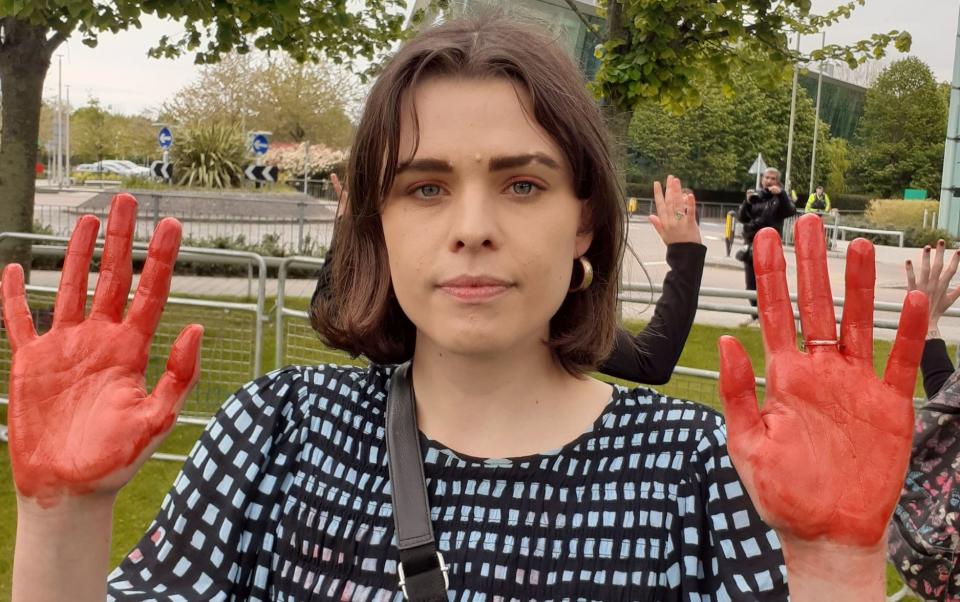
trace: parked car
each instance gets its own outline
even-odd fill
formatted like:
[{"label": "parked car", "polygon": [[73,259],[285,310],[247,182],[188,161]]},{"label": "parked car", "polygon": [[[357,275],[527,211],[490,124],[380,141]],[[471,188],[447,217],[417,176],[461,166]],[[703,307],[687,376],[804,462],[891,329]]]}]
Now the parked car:
[{"label": "parked car", "polygon": [[127,160],[102,160],[98,162],[78,165],[74,171],[85,173],[107,173],[119,175],[125,177],[148,177],[152,174],[150,169]]}]

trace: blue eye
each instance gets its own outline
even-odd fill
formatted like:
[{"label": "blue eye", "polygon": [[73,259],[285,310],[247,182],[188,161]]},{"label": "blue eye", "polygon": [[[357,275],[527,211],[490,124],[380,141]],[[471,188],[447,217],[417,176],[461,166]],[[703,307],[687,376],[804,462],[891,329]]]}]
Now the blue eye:
[{"label": "blue eye", "polygon": [[441,191],[439,186],[432,184],[428,184],[418,187],[414,192],[419,192],[422,197],[429,198],[435,197],[440,195]]},{"label": "blue eye", "polygon": [[511,186],[511,190],[516,194],[525,196],[533,193],[540,189],[539,187],[531,182],[527,181],[516,181]]}]

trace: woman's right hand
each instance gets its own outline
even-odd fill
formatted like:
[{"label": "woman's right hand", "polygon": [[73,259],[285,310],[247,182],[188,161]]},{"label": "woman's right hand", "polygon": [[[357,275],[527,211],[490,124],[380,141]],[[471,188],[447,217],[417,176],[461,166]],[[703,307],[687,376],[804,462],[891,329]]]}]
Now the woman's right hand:
[{"label": "woman's right hand", "polygon": [[67,496],[114,494],[127,483],[169,432],[183,402],[199,376],[199,353],[203,329],[197,324],[186,326],[172,347],[166,369],[151,394],[146,391],[144,377],[151,342],[167,299],[174,262],[179,249],[182,226],[175,219],[163,219],[155,230],[135,297],[124,317],[132,277],[131,250],[136,214],[136,200],[128,194],[115,195],[110,211],[100,273],[90,313],[85,317],[88,272],[100,221],[89,214],[78,221],[68,245],[50,331],[40,336],[36,335],[25,293],[22,267],[14,263],[5,267],[2,280],[2,309],[13,357],[9,390],[9,450],[18,495],[50,508]]},{"label": "woman's right hand", "polygon": [[[950,291],[950,283],[960,266],[960,251],[955,251],[949,265],[944,265],[945,242],[941,238],[936,246],[936,250],[932,251],[930,246],[925,246],[921,254],[920,272],[918,277],[910,260],[905,261],[908,292],[914,290],[923,291],[928,296],[930,309],[928,324],[928,338],[934,337],[939,339],[938,322],[943,313],[960,297],[960,285]],[[934,255],[931,264],[931,251]]]}]

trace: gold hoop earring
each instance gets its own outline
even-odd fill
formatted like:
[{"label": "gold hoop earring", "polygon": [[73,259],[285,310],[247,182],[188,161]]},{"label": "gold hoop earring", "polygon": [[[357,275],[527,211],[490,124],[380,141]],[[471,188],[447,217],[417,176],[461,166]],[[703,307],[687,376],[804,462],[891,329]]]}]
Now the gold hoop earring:
[{"label": "gold hoop earring", "polygon": [[580,292],[588,289],[592,283],[594,274],[592,265],[588,259],[584,256],[580,256],[574,263],[575,267],[579,263],[583,275],[579,285],[570,289],[570,292]]}]

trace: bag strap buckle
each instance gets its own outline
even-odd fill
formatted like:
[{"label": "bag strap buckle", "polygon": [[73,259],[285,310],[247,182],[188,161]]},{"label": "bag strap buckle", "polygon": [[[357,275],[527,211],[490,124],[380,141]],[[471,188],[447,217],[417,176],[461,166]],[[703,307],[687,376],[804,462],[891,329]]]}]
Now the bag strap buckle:
[{"label": "bag strap buckle", "polygon": [[[436,568],[430,570],[440,570],[443,576],[445,590],[449,590],[448,568],[439,550],[436,554],[438,564]],[[398,563],[399,584],[405,600],[409,600],[409,599],[406,587],[406,577],[402,562]]]}]

